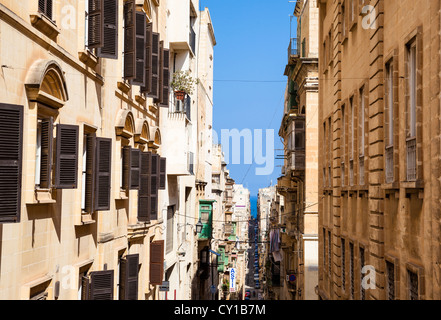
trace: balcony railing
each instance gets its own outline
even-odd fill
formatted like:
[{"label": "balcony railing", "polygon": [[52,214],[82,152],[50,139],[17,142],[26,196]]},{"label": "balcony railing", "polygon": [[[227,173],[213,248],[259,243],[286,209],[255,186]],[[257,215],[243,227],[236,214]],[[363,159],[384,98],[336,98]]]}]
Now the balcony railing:
[{"label": "balcony railing", "polygon": [[291,38],[288,50],[288,60],[292,57],[298,57],[300,54],[300,43],[298,38]]},{"label": "balcony railing", "polygon": [[304,151],[291,151],[288,156],[288,170],[293,171],[305,170],[305,156]]},{"label": "balcony railing", "polygon": [[178,100],[174,95],[173,98],[173,103],[170,112],[173,113],[181,113],[186,114],[188,120],[191,121],[191,96],[187,95],[186,95],[184,99],[185,100]]},{"label": "balcony railing", "polygon": [[407,181],[415,181],[417,177],[416,155],[416,139],[414,136],[413,138],[407,139],[406,144],[407,164]]},{"label": "balcony railing", "polygon": [[386,147],[385,154],[385,163],[386,169],[385,167],[386,175],[386,183],[392,183],[394,180],[394,161],[393,157],[394,151],[394,147],[392,146],[388,146],[390,147]]}]

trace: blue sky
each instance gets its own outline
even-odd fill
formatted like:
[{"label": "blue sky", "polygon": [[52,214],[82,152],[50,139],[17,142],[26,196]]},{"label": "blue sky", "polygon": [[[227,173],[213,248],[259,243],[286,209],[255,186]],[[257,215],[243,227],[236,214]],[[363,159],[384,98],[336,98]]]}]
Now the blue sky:
[{"label": "blue sky", "polygon": [[[217,42],[214,55],[214,100],[213,123],[214,130],[220,135],[222,129],[252,129],[274,129],[274,141],[275,149],[283,149],[278,133],[283,113],[283,103],[287,77],[283,75],[287,61],[290,36],[290,16],[293,12],[295,4],[284,0],[200,0],[200,8],[209,7]],[[255,171],[256,165],[251,166],[244,164],[243,156],[240,165],[229,164],[228,168],[233,179],[238,183],[243,183],[250,191],[252,196],[256,196],[259,189],[276,183],[281,171],[282,161],[276,159],[273,174],[265,176],[256,176]],[[280,150],[276,150],[274,156],[284,153]],[[293,35],[295,30],[293,18]]]}]

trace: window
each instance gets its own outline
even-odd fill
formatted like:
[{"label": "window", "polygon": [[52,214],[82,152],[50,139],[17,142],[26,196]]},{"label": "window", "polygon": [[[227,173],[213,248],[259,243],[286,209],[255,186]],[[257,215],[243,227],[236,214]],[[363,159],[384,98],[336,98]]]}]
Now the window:
[{"label": "window", "polygon": [[394,85],[393,74],[393,62],[391,61],[386,64],[386,150],[385,154],[386,164],[386,183],[391,183],[394,179],[394,98],[393,89]]},{"label": "window", "polygon": [[419,295],[418,290],[419,292],[419,287],[418,274],[409,270],[408,271],[408,284],[409,300],[419,300]]},{"label": "window", "polygon": [[348,35],[347,29],[348,29],[347,17],[346,6],[346,0],[342,0],[341,7],[341,16],[342,30],[343,42],[345,41]]},{"label": "window", "polygon": [[407,77],[408,75],[407,84],[408,105],[407,108],[408,115],[406,147],[407,161],[407,181],[415,181],[417,178],[417,132],[416,128],[417,118],[416,120],[417,114],[416,110],[417,108],[417,51],[416,40],[413,40],[407,44]]},{"label": "window", "polygon": [[360,300],[365,300],[365,294],[366,292],[364,287],[363,286],[363,269],[365,266],[365,249],[362,247],[360,247],[360,252],[359,250],[360,256],[360,272]]},{"label": "window", "polygon": [[386,260],[387,285],[386,288],[387,299],[390,300],[395,300],[395,268],[394,264]]},{"label": "window", "polygon": [[349,243],[350,255],[349,267],[350,285],[350,299],[354,299],[355,290],[354,268],[354,247],[353,243]]},{"label": "window", "polygon": [[341,272],[342,286],[342,290],[345,291],[346,285],[346,277],[345,262],[346,264],[345,255],[345,240],[343,239],[341,239]]},{"label": "window", "polygon": [[47,189],[51,188],[51,181],[52,161],[53,121],[53,117],[43,119],[41,118],[37,120],[37,130],[36,153],[35,182],[36,188]]},{"label": "window", "polygon": [[128,255],[124,258],[120,260],[119,287],[119,300],[138,300],[138,296],[139,276],[139,254],[134,254],[132,255]]},{"label": "window", "polygon": [[355,139],[355,110],[353,101],[353,97],[351,97],[349,101],[350,105],[350,114],[351,118],[350,123],[350,149],[349,170],[349,182],[350,186],[354,186],[354,159]]},{"label": "window", "polygon": [[332,232],[328,231],[328,271],[329,277],[332,277],[332,269],[331,271],[332,258],[331,253],[332,255],[332,244],[331,233]]},{"label": "window", "polygon": [[365,114],[366,110],[365,105],[365,87],[363,86],[359,92],[359,121],[359,184],[364,186],[365,182],[365,156],[364,158],[365,152]]},{"label": "window", "polygon": [[38,3],[38,9],[40,13],[41,13],[51,20],[53,19],[53,1],[51,0],[39,0]]},{"label": "window", "polygon": [[167,212],[167,233],[166,252],[167,254],[171,252],[173,249],[173,244],[174,224],[174,216],[175,210],[174,206],[169,206]]}]

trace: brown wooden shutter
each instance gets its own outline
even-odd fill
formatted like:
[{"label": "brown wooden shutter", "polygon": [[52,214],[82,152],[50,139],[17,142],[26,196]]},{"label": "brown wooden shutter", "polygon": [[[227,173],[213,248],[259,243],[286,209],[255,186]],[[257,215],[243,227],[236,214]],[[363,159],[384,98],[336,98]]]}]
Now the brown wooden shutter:
[{"label": "brown wooden shutter", "polygon": [[121,266],[120,289],[120,300],[138,300],[138,283],[139,261],[139,253],[134,255],[128,255],[125,259],[121,259]]},{"label": "brown wooden shutter", "polygon": [[12,223],[20,221],[22,164],[23,132],[23,106],[0,104],[0,194],[0,223]]},{"label": "brown wooden shutter", "polygon": [[153,31],[152,38],[152,43],[151,47],[152,51],[152,58],[151,90],[148,95],[150,97],[155,99],[159,98],[159,92],[160,86],[159,88],[160,62],[160,37],[159,33],[154,33]]},{"label": "brown wooden shutter", "polygon": [[131,180],[130,189],[133,190],[139,190],[140,184],[140,169],[141,153],[139,149],[131,149],[131,163],[130,172]]},{"label": "brown wooden shutter", "polygon": [[146,15],[144,12],[136,11],[136,49],[135,47],[136,54],[136,58],[135,71],[136,77],[132,80],[132,84],[141,86],[145,86],[145,81],[146,71],[145,67],[146,51],[145,53],[146,47]]},{"label": "brown wooden shutter", "polygon": [[153,220],[157,220],[158,218],[158,201],[159,179],[159,156],[156,154],[152,154],[151,158],[150,183],[150,219]]},{"label": "brown wooden shutter", "polygon": [[90,299],[89,292],[90,292],[89,288],[90,284],[90,281],[89,277],[85,276],[82,276],[81,281],[81,285],[82,289],[81,294],[81,300],[88,300]]},{"label": "brown wooden shutter", "polygon": [[96,157],[96,133],[91,133],[86,136],[86,157],[87,157],[86,161],[85,194],[85,211],[88,213],[93,213],[95,210],[95,203],[94,199],[95,189],[95,179]]},{"label": "brown wooden shutter", "polygon": [[41,153],[40,176],[40,188],[47,189],[52,188],[51,179],[53,151],[53,118],[49,118],[41,120]]},{"label": "brown wooden shutter", "polygon": [[88,49],[98,48],[103,46],[104,21],[103,8],[104,0],[89,0],[88,17]]},{"label": "brown wooden shutter", "polygon": [[166,158],[160,158],[160,162],[159,177],[159,190],[165,190],[166,188]]},{"label": "brown wooden shutter", "polygon": [[150,222],[150,212],[149,208],[150,196],[150,174],[151,152],[143,152],[141,155],[141,166],[140,189],[138,195],[138,221],[147,223]]},{"label": "brown wooden shutter", "polygon": [[51,20],[52,20],[53,14],[53,1],[51,0],[39,0],[38,4],[39,10],[39,12],[45,15]]},{"label": "brown wooden shutter", "polygon": [[161,85],[162,95],[161,104],[159,104],[163,107],[168,107],[169,103],[170,85],[170,78],[169,65],[170,53],[169,49],[164,48],[162,54],[162,78]]},{"label": "brown wooden shutter", "polygon": [[59,124],[57,127],[57,140],[56,163],[55,188],[60,189],[73,189],[77,188],[78,160],[78,141],[79,127],[72,125],[65,125]]},{"label": "brown wooden shutter", "polygon": [[150,285],[162,285],[163,278],[164,260],[164,240],[159,240],[161,241],[156,241],[151,243],[150,248]]},{"label": "brown wooden shutter", "polygon": [[103,9],[103,43],[102,47],[98,49],[98,56],[103,58],[114,59],[118,59],[118,0],[101,0],[104,2]]},{"label": "brown wooden shutter", "polygon": [[113,300],[114,298],[113,294],[114,290],[114,270],[105,270],[107,271],[92,272],[90,275],[90,300]]},{"label": "brown wooden shutter", "polygon": [[112,148],[112,139],[104,138],[96,138],[96,178],[95,201],[95,211],[105,211],[110,210],[111,186],[111,170]]},{"label": "brown wooden shutter", "polygon": [[133,149],[129,146],[125,146],[127,147],[123,147],[123,162],[122,166],[123,174],[123,189],[128,190],[130,189],[131,183],[131,149]]},{"label": "brown wooden shutter", "polygon": [[146,48],[145,55],[146,53],[145,62],[145,86],[142,87],[141,90],[142,93],[147,94],[152,91],[152,54],[153,32],[153,24],[151,23],[147,23],[146,26],[146,31],[145,44]]},{"label": "brown wooden shutter", "polygon": [[124,79],[129,80],[133,80],[136,76],[136,29],[135,25],[136,19],[136,13],[135,0],[127,0],[124,4],[124,62]]}]

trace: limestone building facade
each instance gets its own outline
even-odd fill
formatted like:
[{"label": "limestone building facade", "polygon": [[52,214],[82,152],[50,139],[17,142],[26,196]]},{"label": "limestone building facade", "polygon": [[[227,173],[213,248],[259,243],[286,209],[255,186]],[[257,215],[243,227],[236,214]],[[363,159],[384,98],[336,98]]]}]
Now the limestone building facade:
[{"label": "limestone building facade", "polygon": [[440,299],[440,218],[439,193],[440,159],[440,1],[354,1],[350,0],[328,1],[320,0],[318,4],[320,18],[319,45],[320,108],[319,113],[321,147],[319,161],[320,165],[319,186],[320,203],[319,208],[319,294],[321,299],[360,299],[391,300]]}]

